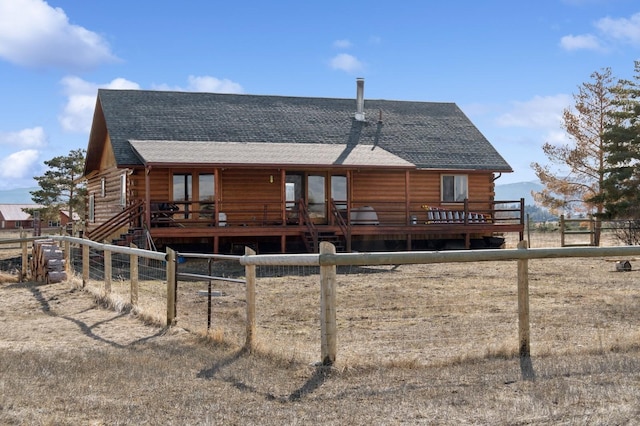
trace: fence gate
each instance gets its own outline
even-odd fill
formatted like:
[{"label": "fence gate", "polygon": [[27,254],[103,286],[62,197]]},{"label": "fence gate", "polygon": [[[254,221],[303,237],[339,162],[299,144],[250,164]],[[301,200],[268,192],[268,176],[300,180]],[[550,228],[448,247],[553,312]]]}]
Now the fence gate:
[{"label": "fence gate", "polygon": [[[560,215],[561,248],[562,247],[596,246],[595,231],[595,221],[592,217],[577,219],[565,219],[564,215]],[[589,241],[583,241],[575,242],[570,236],[589,235]],[[567,241],[568,237],[572,240],[569,242]]]}]

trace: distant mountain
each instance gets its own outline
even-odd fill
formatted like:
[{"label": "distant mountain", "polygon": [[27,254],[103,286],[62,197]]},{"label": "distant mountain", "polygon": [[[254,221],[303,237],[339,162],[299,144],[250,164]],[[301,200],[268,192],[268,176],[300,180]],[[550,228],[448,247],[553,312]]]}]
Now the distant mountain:
[{"label": "distant mountain", "polygon": [[34,191],[40,189],[37,187],[30,188],[20,188],[5,190],[0,190],[0,204],[29,204],[33,203],[31,196],[30,191]]},{"label": "distant mountain", "polygon": [[534,205],[534,201],[531,192],[533,191],[537,192],[543,189],[544,187],[539,181],[532,181],[530,182],[522,182],[500,185],[496,185],[495,190],[495,200],[505,200],[514,201],[524,197],[525,200],[525,205]]}]

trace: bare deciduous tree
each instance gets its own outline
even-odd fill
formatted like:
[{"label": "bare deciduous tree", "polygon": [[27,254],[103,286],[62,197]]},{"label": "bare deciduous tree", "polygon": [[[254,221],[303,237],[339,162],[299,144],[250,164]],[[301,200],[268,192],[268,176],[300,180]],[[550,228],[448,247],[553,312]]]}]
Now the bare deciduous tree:
[{"label": "bare deciduous tree", "polygon": [[[550,164],[542,165],[536,162],[530,164],[544,187],[542,191],[532,193],[536,202],[557,214],[567,211],[580,211],[593,214],[598,218],[603,212],[603,203],[595,201],[602,192],[606,166],[604,144],[604,133],[612,118],[611,113],[615,108],[614,80],[610,68],[606,68],[599,72],[594,72],[591,76],[592,80],[581,85],[577,94],[574,94],[574,107],[563,110],[563,127],[572,142],[564,145],[555,145],[548,142],[543,145],[543,150]],[[599,244],[600,230],[600,222],[597,218],[595,240]]]}]

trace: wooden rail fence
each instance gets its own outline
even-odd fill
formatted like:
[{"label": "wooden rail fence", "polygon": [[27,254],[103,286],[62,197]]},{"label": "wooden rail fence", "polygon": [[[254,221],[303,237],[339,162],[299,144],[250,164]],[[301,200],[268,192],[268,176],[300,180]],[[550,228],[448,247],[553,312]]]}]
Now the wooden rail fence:
[{"label": "wooden rail fence", "polygon": [[[272,254],[258,255],[248,247],[244,256],[234,256],[245,268],[246,296],[246,333],[245,348],[250,351],[256,346],[256,266],[320,266],[321,336],[320,354],[323,365],[332,365],[337,359],[337,347],[336,304],[336,286],[337,282],[336,267],[345,265],[356,266],[445,263],[499,261],[517,261],[518,319],[518,341],[522,378],[526,380],[534,377],[530,355],[529,284],[528,260],[533,259],[607,257],[629,258],[640,255],[640,246],[536,248],[528,248],[527,241],[521,241],[516,249],[408,252],[346,253],[336,253],[334,245],[321,241],[319,254]],[[121,253],[131,255],[131,304],[137,303],[137,257],[166,261],[167,302],[166,324],[171,327],[176,317],[176,290],[180,276],[177,272],[177,253],[170,249],[163,253],[98,243],[89,240],[65,236],[56,236],[51,238],[65,245],[64,256],[69,265],[69,244],[82,245],[82,273],[83,285],[89,278],[89,249],[94,248],[110,253]],[[23,245],[23,277],[27,277],[27,242],[39,239],[31,237],[17,240],[0,240],[0,244],[18,242]],[[111,280],[110,263],[105,262],[105,281]],[[197,278],[212,279],[218,278],[204,275]],[[109,289],[110,283],[105,282],[105,289]]]}]

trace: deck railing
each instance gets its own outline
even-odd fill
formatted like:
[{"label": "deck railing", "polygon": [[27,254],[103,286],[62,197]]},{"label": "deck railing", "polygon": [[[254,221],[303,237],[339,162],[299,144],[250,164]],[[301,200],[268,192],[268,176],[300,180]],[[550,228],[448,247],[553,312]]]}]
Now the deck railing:
[{"label": "deck railing", "polygon": [[[351,226],[364,225],[402,226],[429,225],[452,223],[467,225],[482,223],[495,225],[516,224],[524,225],[524,200],[479,201],[466,199],[462,202],[454,203],[444,203],[435,200],[429,201],[406,203],[402,201],[393,201],[385,202],[370,200],[353,200],[347,209],[338,210],[334,202],[328,203],[327,217],[330,223],[339,226],[343,232]],[[217,208],[213,202],[182,202],[156,201],[152,202],[150,227],[172,226],[177,227],[202,226],[271,226],[304,225],[304,219],[298,216],[301,212],[300,206],[307,207],[296,202],[296,208],[291,208],[291,202],[256,200],[249,202],[229,201],[219,202]],[[438,212],[438,219],[434,220],[434,212]],[[218,218],[214,217],[217,210]]]}]

